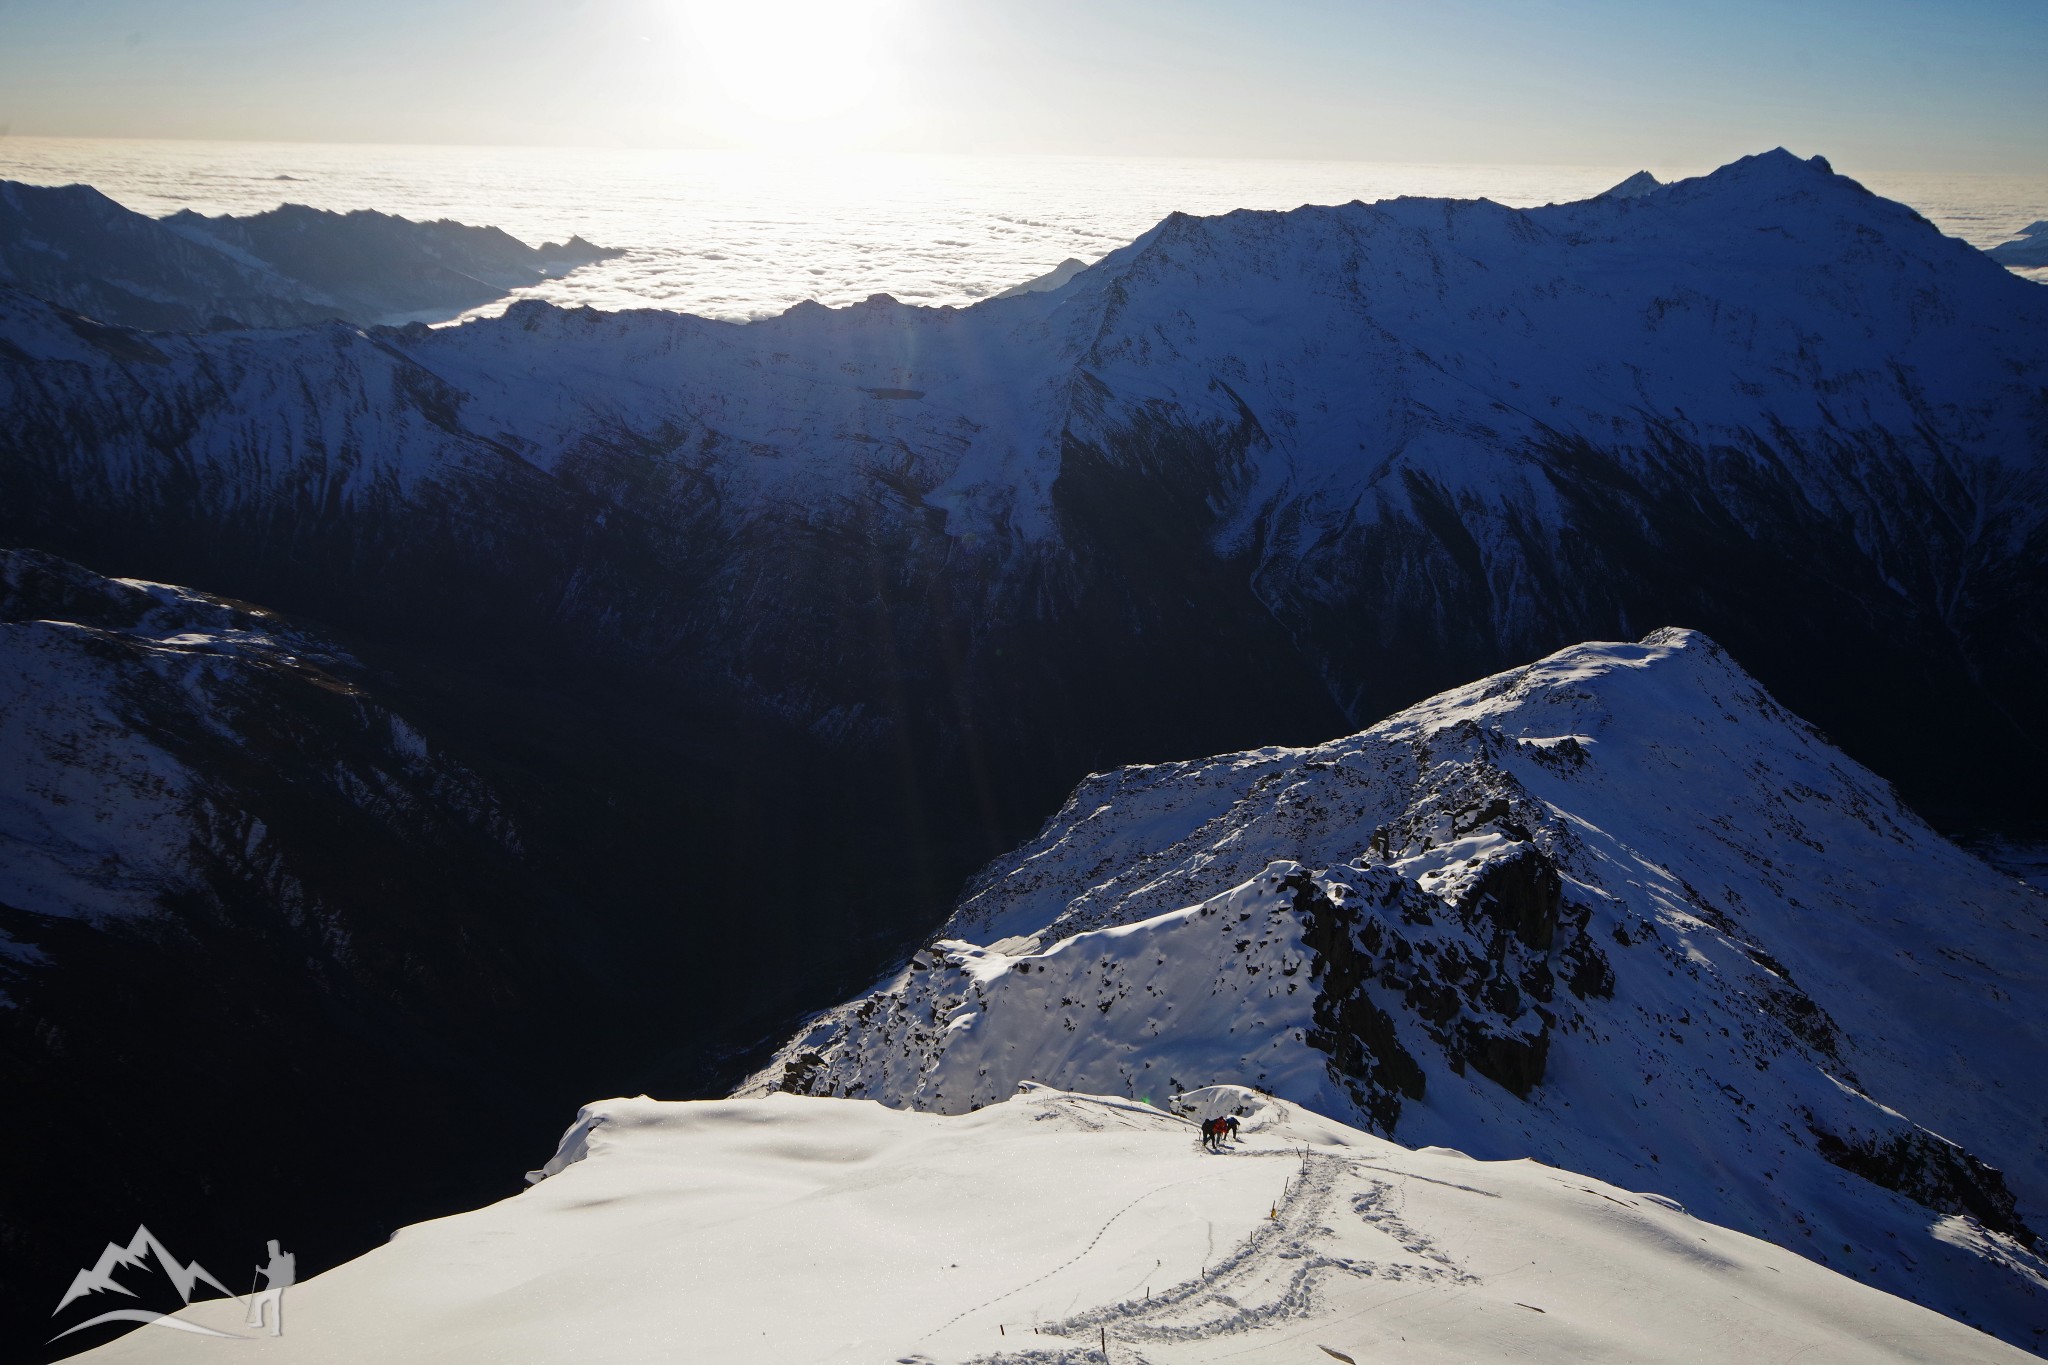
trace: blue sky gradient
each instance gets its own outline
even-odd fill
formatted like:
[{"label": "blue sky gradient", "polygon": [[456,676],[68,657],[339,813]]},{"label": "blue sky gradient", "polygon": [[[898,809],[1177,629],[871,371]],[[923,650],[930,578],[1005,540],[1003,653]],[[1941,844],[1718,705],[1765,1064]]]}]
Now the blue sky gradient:
[{"label": "blue sky gradient", "polygon": [[1657,0],[1442,0],[1428,5],[1360,0],[1178,0],[843,0],[756,0],[742,8],[700,0],[360,0],[344,5],[248,0],[0,0],[0,123],[16,134],[686,147],[749,146],[762,139],[913,151],[1028,152],[1699,166],[1780,143],[1877,169],[2048,172],[2048,0],[1736,0],[1686,4]]}]

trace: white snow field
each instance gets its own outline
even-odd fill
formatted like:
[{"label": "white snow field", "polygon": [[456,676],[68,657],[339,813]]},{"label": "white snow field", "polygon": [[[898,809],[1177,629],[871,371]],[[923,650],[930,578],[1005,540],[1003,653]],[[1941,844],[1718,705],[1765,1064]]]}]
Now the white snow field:
[{"label": "white snow field", "polygon": [[[608,1101],[586,1107],[540,1184],[485,1209],[404,1229],[387,1245],[286,1291],[283,1335],[231,1342],[145,1327],[88,1355],[93,1361],[504,1362],[777,1362],[1084,1362],[1147,1363],[1598,1361],[1996,1362],[2033,1356],[1766,1243],[1692,1218],[1674,1203],[1526,1160],[1485,1163],[1446,1149],[1411,1150],[1251,1091],[1221,1086],[1180,1098],[1193,1113],[1245,1110],[1239,1144],[1205,1153],[1191,1121],[1135,1101],[1030,1087],[1008,1101],[954,1117],[892,1109],[872,1102],[787,1096],[707,1102]],[[235,1300],[190,1306],[182,1315],[221,1330],[244,1331]]]}]

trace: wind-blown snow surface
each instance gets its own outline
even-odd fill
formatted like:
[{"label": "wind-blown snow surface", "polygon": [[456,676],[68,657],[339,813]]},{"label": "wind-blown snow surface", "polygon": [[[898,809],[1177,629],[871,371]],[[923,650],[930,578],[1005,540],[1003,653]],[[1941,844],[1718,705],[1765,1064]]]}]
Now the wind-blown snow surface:
[{"label": "wind-blown snow surface", "polygon": [[[865,1103],[788,1097],[692,1103],[616,1100],[587,1106],[541,1184],[492,1207],[402,1230],[390,1244],[287,1291],[283,1335],[233,1347],[239,1356],[299,1362],[846,1362],[1100,1362],[1137,1365],[1322,1361],[1330,1351],[1361,1362],[1752,1360],[2018,1362],[2031,1356],[1756,1240],[1690,1217],[1673,1202],[1529,1161],[1484,1162],[1444,1149],[1413,1151],[1245,1090],[1191,1097],[1197,1104],[1247,1109],[1241,1144],[1206,1154],[1188,1120],[1125,1100],[1036,1089],[968,1116],[904,1113]],[[146,1328],[88,1355],[90,1360],[215,1361],[225,1344]],[[183,1310],[189,1320],[240,1331],[240,1304],[228,1299]]]},{"label": "wind-blown snow surface", "polygon": [[1586,644],[1422,703],[1362,733],[1311,749],[1271,749],[1093,776],[1033,841],[982,874],[938,937],[876,993],[824,1014],[748,1087],[862,1097],[949,1113],[996,1101],[1023,1080],[1151,1098],[1211,1082],[1244,1082],[1400,1137],[1494,1157],[1529,1156],[1673,1194],[1699,1216],[1743,1230],[2031,1346],[2048,1326],[2048,1268],[2031,1247],[2048,1217],[2048,1105],[2037,1076],[2048,1047],[2048,900],[1943,840],[1696,632],[1660,631],[1639,644]]}]

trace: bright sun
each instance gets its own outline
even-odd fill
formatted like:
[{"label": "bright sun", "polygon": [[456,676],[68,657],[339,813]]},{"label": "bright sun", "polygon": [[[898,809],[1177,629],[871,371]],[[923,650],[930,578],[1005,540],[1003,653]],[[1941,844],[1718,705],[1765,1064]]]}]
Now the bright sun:
[{"label": "bright sun", "polygon": [[904,17],[902,0],[694,0],[684,11],[684,40],[688,45],[687,66],[713,113],[736,141],[788,149],[826,149],[854,144],[889,123],[895,110],[892,35]]}]

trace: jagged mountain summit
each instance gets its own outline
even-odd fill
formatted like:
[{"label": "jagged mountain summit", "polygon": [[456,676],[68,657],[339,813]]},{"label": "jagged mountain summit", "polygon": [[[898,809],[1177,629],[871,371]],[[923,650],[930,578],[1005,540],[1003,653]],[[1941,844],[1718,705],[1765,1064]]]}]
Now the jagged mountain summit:
[{"label": "jagged mountain summit", "polygon": [[415,314],[448,316],[595,260],[622,254],[584,241],[529,247],[497,229],[441,221],[422,223],[368,210],[338,213],[290,204],[256,215],[207,217],[187,210],[158,221],[128,209],[88,186],[46,187],[0,181],[0,284],[14,286],[104,323],[163,332],[309,325],[338,318],[370,323]]},{"label": "jagged mountain summit", "polygon": [[[1205,1152],[1188,1117],[1125,1099],[1034,1088],[966,1116],[902,1113],[871,1104],[785,1097],[676,1104],[623,1098],[586,1106],[535,1188],[484,1209],[402,1230],[388,1244],[288,1291],[284,1336],[264,1342],[267,1357],[294,1362],[655,1362],[1050,1365],[1090,1362],[1267,1365],[1307,1360],[1432,1362],[1709,1360],[2021,1362],[2035,1358],[1957,1323],[1688,1213],[1673,1200],[1529,1161],[1485,1162],[1448,1149],[1411,1150],[1255,1092],[1227,1087],[1179,1098],[1190,1118],[1222,1108],[1243,1114],[1237,1139]],[[212,1362],[225,1344],[146,1329],[89,1355],[90,1361]],[[179,1323],[245,1334],[239,1301],[220,1300],[181,1310]]]},{"label": "jagged mountain summit", "polygon": [[1648,171],[1637,171],[1603,193],[1602,198],[1639,198],[1663,188],[1663,183]]},{"label": "jagged mountain summit", "polygon": [[891,981],[817,1019],[742,1094],[779,1089],[956,1113],[998,1101],[1025,1081],[1153,1099],[1217,1081],[1250,1084],[1414,1145],[1446,1145],[1486,1158],[1530,1157],[1673,1195],[1695,1214],[1773,1242],[2036,1350],[2048,1325],[2048,1270],[2036,1232],[2048,1221],[2048,1102],[2031,1076],[2048,1043],[2048,899],[1940,839],[1871,774],[1832,748],[1700,634],[1667,629],[1636,644],[1585,644],[1424,702],[1359,734],[1309,749],[1269,749],[1101,774],[1086,781],[1037,837],[978,877],[945,927]]}]

